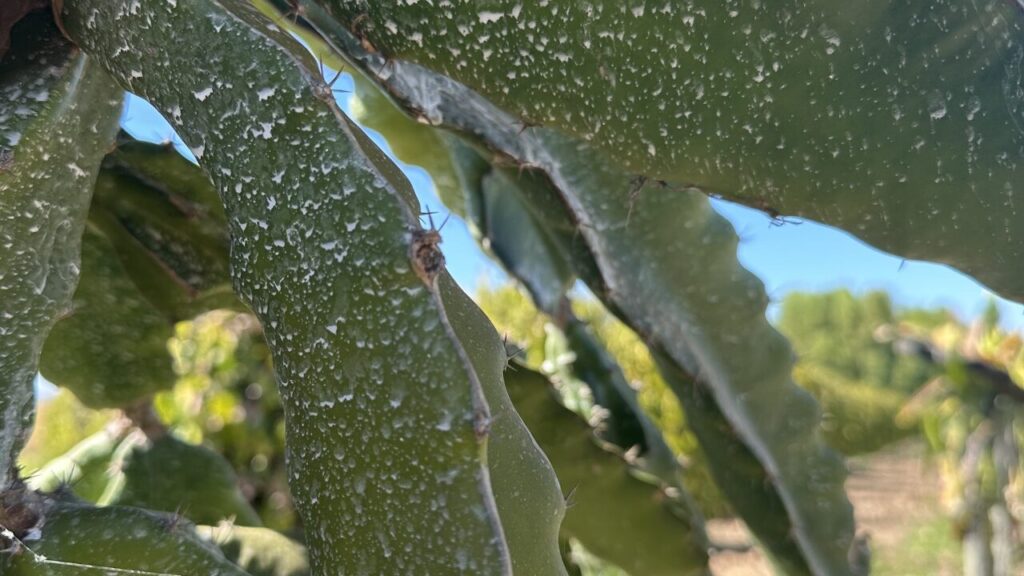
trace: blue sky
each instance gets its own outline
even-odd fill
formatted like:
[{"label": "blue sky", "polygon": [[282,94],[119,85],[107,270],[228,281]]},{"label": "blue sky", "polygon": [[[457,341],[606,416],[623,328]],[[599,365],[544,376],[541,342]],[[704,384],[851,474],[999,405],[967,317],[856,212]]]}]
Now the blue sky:
[{"label": "blue sky", "polygon": [[[974,280],[943,265],[901,259],[874,249],[842,231],[808,221],[775,225],[764,213],[738,205],[715,200],[714,207],[733,224],[741,238],[739,256],[742,263],[764,281],[769,296],[776,304],[790,291],[819,292],[843,287],[858,293],[878,289],[888,291],[897,305],[905,307],[946,307],[966,320],[977,316],[993,296]],[[505,274],[481,252],[462,221],[454,216],[444,229],[444,250],[450,272],[468,292],[473,293],[481,282],[500,283],[507,280]],[[164,119],[143,100],[133,97],[128,100],[122,120],[123,126],[137,138],[159,142],[173,140],[186,155],[187,150]],[[402,165],[422,202],[435,210],[444,206],[437,197],[429,174],[417,167]],[[1024,324],[1024,306],[996,298],[1005,328],[1020,329]],[[349,95],[341,94],[338,101],[348,110]],[[345,74],[341,88],[351,89],[351,79]],[[370,131],[376,141],[390,152],[382,138]]]}]

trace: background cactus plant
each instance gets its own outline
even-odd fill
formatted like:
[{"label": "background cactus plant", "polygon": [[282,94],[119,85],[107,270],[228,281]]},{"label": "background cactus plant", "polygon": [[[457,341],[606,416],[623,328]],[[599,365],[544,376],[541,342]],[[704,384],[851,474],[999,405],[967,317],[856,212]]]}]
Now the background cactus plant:
[{"label": "background cactus plant", "polygon": [[[1024,293],[1017,269],[1021,220],[1014,205],[1024,154],[1024,19],[1013,3],[966,7],[954,2],[793,3],[770,5],[541,2],[432,3],[337,0],[63,0],[36,12],[0,10],[0,30],[13,39],[0,65],[0,276],[0,567],[14,574],[60,574],[76,570],[171,574],[570,574],[563,552],[570,538],[635,575],[705,574],[718,544],[706,535],[702,510],[687,489],[686,471],[589,318],[574,311],[581,282],[643,344],[684,413],[718,488],[785,574],[862,575],[868,563],[843,486],[846,468],[822,436],[815,399],[793,381],[790,345],[766,320],[764,285],[738,263],[736,233],[711,207],[708,195],[737,199],[767,211],[816,217],[902,255],[952,263],[1013,298]],[[286,435],[288,482],[299,519],[286,536],[264,527],[253,489],[224,456],[175,436],[160,395],[175,386],[174,325],[219,308],[253,313],[270,350]],[[461,216],[549,321],[548,352],[557,386],[590,390],[589,422],[560,405],[549,378],[526,367],[445,269],[442,219],[421,206],[403,173],[356,121],[381,133],[397,157],[429,170],[448,208]],[[32,422],[32,384],[37,371],[94,408],[119,409],[119,419],[27,478],[15,464]],[[177,129],[192,154],[114,134],[123,90],[145,98]],[[355,121],[337,104],[340,74],[350,68],[356,88]]]}]

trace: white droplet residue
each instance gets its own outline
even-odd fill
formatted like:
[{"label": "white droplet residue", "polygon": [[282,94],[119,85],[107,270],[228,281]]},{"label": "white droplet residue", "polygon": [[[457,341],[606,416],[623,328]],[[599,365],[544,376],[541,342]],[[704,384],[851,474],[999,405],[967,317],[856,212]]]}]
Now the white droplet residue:
[{"label": "white droplet residue", "polygon": [[445,412],[442,414],[442,418],[435,426],[436,429],[442,431],[447,431],[451,430],[452,425],[452,421],[453,415],[449,412]]},{"label": "white droplet residue", "polygon": [[192,92],[194,97],[201,102],[206,100],[207,97],[211,95],[213,91],[213,86],[204,89],[200,91]]},{"label": "white droplet residue", "polygon": [[264,101],[273,96],[276,92],[276,88],[272,87],[268,87],[260,90],[257,93],[258,98],[260,101]]},{"label": "white droplet residue", "polygon": [[82,178],[87,176],[87,173],[80,167],[74,163],[68,163],[67,167],[72,173],[76,178]]},{"label": "white droplet residue", "polygon": [[928,110],[930,118],[934,120],[938,120],[944,118],[947,113],[947,108],[945,98],[939,92],[932,92],[928,97]]},{"label": "white droplet residue", "polygon": [[506,15],[502,12],[482,11],[478,13],[479,21],[482,23],[492,23],[498,21]]}]

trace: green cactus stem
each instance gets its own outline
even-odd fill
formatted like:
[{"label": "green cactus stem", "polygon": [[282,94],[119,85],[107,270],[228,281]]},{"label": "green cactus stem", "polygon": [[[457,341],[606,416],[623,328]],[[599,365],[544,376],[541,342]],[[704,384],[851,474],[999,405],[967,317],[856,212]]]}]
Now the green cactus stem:
[{"label": "green cactus stem", "polygon": [[38,12],[19,22],[12,31],[13,49],[4,55],[0,73],[0,492],[15,479],[15,460],[31,429],[33,410],[33,387],[40,350],[51,327],[60,315],[67,313],[78,277],[80,240],[100,162],[115,133],[121,91],[113,87],[101,68],[62,39],[48,14]]}]

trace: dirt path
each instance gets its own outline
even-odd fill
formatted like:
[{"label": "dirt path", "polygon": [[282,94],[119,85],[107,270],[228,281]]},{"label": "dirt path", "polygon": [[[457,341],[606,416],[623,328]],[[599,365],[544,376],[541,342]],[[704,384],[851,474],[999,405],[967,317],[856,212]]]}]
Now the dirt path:
[{"label": "dirt path", "polygon": [[[858,529],[870,533],[872,549],[877,550],[897,545],[919,524],[941,513],[938,502],[940,487],[937,471],[925,460],[923,448],[918,444],[904,444],[864,458],[856,458],[849,462],[851,473],[846,484],[847,491],[854,506]],[[774,576],[769,566],[757,549],[745,553],[723,552],[712,558],[711,565],[715,576]],[[716,542],[737,544],[749,541],[749,536],[743,522],[732,520],[714,520],[709,522],[709,533]]]}]

